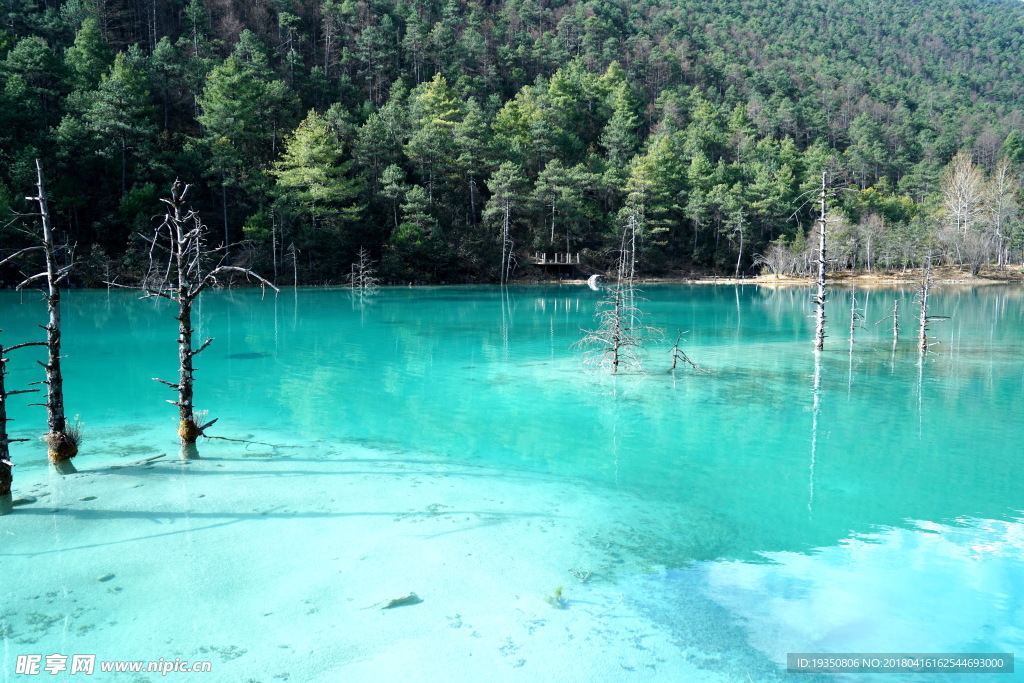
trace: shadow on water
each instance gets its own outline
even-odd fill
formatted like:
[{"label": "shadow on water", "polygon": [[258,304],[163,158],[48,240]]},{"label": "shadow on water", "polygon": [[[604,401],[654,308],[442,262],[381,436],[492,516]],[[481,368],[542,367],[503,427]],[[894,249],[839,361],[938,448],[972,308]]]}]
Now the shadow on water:
[{"label": "shadow on water", "polygon": [[491,526],[513,520],[534,518],[557,519],[558,515],[536,512],[485,511],[446,509],[442,512],[424,511],[378,511],[368,512],[290,511],[278,507],[270,510],[249,512],[219,511],[197,511],[191,510],[154,512],[123,510],[85,510],[38,508],[19,508],[17,515],[43,516],[92,523],[115,520],[136,520],[151,521],[157,524],[182,520],[225,520],[219,523],[196,527],[191,525],[182,529],[97,543],[20,553],[0,552],[0,557],[29,557],[118,545],[157,538],[182,534],[194,534],[244,522],[270,520],[335,519],[375,517],[403,518],[401,519],[447,517],[459,515],[470,515],[476,517],[460,527],[444,534],[456,533],[484,526]]},{"label": "shadow on water", "polygon": [[[381,467],[377,469],[328,471],[321,469],[300,470],[294,469],[271,468],[252,470],[220,467],[219,462],[237,465],[247,460],[234,457],[203,457],[201,462],[214,464],[218,469],[199,469],[188,467],[184,461],[164,460],[142,463],[130,463],[102,468],[79,470],[78,475],[100,475],[155,478],[161,479],[167,476],[169,468],[188,477],[229,476],[270,478],[349,476],[407,477],[412,476],[447,478],[472,478],[508,481],[534,481],[540,483],[552,484],[552,477],[541,473],[480,465],[467,469],[460,469],[458,465],[438,460],[397,459],[387,458],[299,458],[292,456],[254,455],[248,457],[263,462],[271,461],[279,457],[283,464],[305,463],[336,466],[349,464]],[[436,469],[407,469],[411,466],[428,466]]]}]

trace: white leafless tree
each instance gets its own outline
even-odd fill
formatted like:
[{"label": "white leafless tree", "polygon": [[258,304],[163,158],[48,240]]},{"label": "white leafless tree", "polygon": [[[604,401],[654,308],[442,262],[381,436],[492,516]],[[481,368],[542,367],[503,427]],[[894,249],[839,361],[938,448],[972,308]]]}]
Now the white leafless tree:
[{"label": "white leafless tree", "polygon": [[984,202],[984,175],[974,162],[969,151],[961,150],[952,160],[948,166],[942,182],[943,204],[947,223],[958,233],[965,233],[982,217]]},{"label": "white leafless tree", "polygon": [[369,253],[366,249],[361,247],[358,253],[358,260],[350,266],[350,274],[346,277],[350,287],[355,291],[361,294],[368,294],[377,290],[379,286],[380,281],[376,274],[373,261],[370,258]]},{"label": "white leafless tree", "polygon": [[965,250],[969,248],[974,256],[982,243],[976,234],[984,217],[985,201],[985,179],[983,173],[974,162],[969,151],[961,150],[953,159],[948,166],[942,181],[943,209],[943,222],[942,239],[955,252],[958,263],[965,265]]},{"label": "white leafless tree", "polygon": [[772,241],[763,253],[754,254],[753,265],[759,266],[772,272],[777,279],[781,275],[790,274],[796,270],[798,263],[798,257],[789,246],[778,241]]},{"label": "white leafless tree", "polygon": [[1001,270],[1008,264],[1011,241],[1011,229],[1018,216],[1017,193],[1020,187],[1020,180],[1013,171],[1012,162],[1005,156],[1000,158],[989,179],[988,188],[988,200],[990,224],[996,249],[997,264]]},{"label": "white leafless tree", "polygon": [[630,280],[609,286],[606,296],[598,302],[595,317],[598,324],[597,328],[586,333],[575,345],[583,350],[586,364],[611,374],[643,372],[647,343],[661,338],[660,330],[643,323],[644,314],[636,304],[639,298],[637,291]]},{"label": "white leafless tree", "polygon": [[635,284],[637,244],[641,226],[639,218],[634,212],[629,212],[623,232],[618,262],[616,283],[607,288],[606,296],[598,302],[595,317],[598,324],[596,329],[588,331],[574,346],[583,349],[586,364],[613,374],[624,372],[642,372],[647,343],[662,338],[660,329],[644,324],[644,314],[636,302],[643,301]]}]

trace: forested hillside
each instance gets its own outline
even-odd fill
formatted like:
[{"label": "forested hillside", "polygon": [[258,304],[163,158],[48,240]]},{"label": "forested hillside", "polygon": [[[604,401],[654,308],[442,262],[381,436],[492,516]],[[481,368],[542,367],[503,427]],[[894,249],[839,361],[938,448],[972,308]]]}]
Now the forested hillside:
[{"label": "forested hillside", "polygon": [[[639,224],[643,236],[640,267],[647,272],[801,270],[822,172],[828,171],[835,219],[829,226],[837,267],[894,268],[919,263],[926,255],[976,269],[986,262],[1018,262],[1023,241],[1019,214],[1024,144],[1024,4],[1017,0],[497,0],[6,0],[0,13],[0,212],[28,212],[37,156],[44,162],[56,225],[75,247],[77,285],[140,275],[146,254],[137,232],[148,233],[174,178],[196,184],[192,198],[217,241],[231,243],[228,258],[286,284],[341,282],[361,247],[367,248],[388,281],[497,281],[505,235],[514,254],[572,252],[599,269],[612,263],[624,225]],[[27,218],[0,227],[0,250],[20,247]],[[19,274],[7,269],[0,276],[10,286]]]}]

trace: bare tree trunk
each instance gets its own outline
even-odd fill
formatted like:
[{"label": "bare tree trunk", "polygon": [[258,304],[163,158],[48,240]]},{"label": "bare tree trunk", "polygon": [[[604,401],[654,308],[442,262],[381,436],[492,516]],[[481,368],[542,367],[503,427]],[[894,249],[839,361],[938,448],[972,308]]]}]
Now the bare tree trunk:
[{"label": "bare tree trunk", "polygon": [[7,350],[0,347],[0,516],[8,514],[12,511],[12,494],[13,474],[9,448],[10,442],[6,428],[8,420],[6,410],[6,406],[8,395],[5,385],[6,365],[7,360],[4,356]]},{"label": "bare tree trunk", "polygon": [[13,510],[12,492],[13,480],[13,463],[11,459],[9,447],[11,443],[27,441],[27,439],[10,439],[7,430],[7,423],[11,420],[7,417],[6,406],[8,397],[15,394],[36,392],[38,389],[32,389],[13,391],[7,391],[5,383],[7,353],[13,350],[27,346],[42,345],[44,342],[29,342],[4,348],[0,345],[0,516],[8,514]]},{"label": "bare tree trunk", "polygon": [[276,224],[276,212],[272,210],[271,214],[272,218],[272,259],[274,279],[274,283],[276,284],[278,277],[277,237]]},{"label": "bare tree trunk", "polygon": [[928,324],[929,320],[928,309],[928,301],[931,285],[931,264],[929,260],[926,266],[924,276],[919,289],[918,296],[920,310],[919,312],[918,349],[923,356],[929,349],[928,335]]},{"label": "bare tree trunk", "polygon": [[621,283],[614,288],[614,312],[612,342],[612,373],[616,374],[620,365],[621,359],[622,346],[624,342],[623,335],[624,318],[623,313],[624,298]]},{"label": "bare tree trunk", "polygon": [[895,352],[899,337],[899,299],[895,299],[892,307],[889,311],[889,315],[875,323],[877,325],[886,320],[892,320],[893,344],[893,351]]},{"label": "bare tree trunk", "polygon": [[738,230],[740,238],[739,251],[736,264],[735,275],[737,279],[740,277],[740,270],[744,245],[744,240],[743,219],[741,214],[738,220]]},{"label": "bare tree trunk", "polygon": [[149,35],[150,49],[150,54],[155,49],[157,42],[157,35],[158,31],[157,22],[157,5],[156,0],[151,0],[150,5],[151,22]]},{"label": "bare tree trunk", "polygon": [[331,52],[331,46],[333,35],[333,20],[327,19],[324,23],[324,40],[325,44],[324,55],[324,74],[329,77],[329,59]]},{"label": "bare tree trunk", "polygon": [[224,173],[222,172],[221,183],[222,215],[224,232],[225,260],[229,259],[229,238],[228,217],[228,213],[226,195],[226,182]]},{"label": "bare tree trunk", "polygon": [[506,197],[503,209],[502,239],[502,260],[500,278],[500,284],[503,285],[507,284],[511,266],[512,252],[512,243],[510,235],[510,220],[511,208],[510,203]]},{"label": "bare tree trunk", "polygon": [[[183,444],[194,444],[201,433],[200,427],[196,424],[193,405],[194,391],[194,376],[192,340],[191,314],[192,300],[188,297],[180,299],[179,314],[179,336],[178,340],[179,352],[179,378],[178,391],[179,425],[178,434]],[[207,345],[209,341],[202,346]]]},{"label": "bare tree trunk", "polygon": [[920,307],[919,320],[918,346],[922,357],[927,353],[930,347],[938,343],[929,341],[928,330],[929,322],[947,320],[949,316],[942,316],[930,315],[928,302],[933,280],[931,273],[931,262],[930,256],[926,262],[925,273],[918,290],[917,299]]},{"label": "bare tree trunk", "polygon": [[124,197],[126,193],[126,169],[127,163],[126,148],[127,144],[125,136],[122,134],[121,147],[121,191],[120,196]]},{"label": "bare tree trunk", "polygon": [[553,246],[555,241],[556,219],[556,205],[554,199],[551,206],[552,210],[551,215],[551,229],[550,242]]},{"label": "bare tree trunk", "polygon": [[898,308],[899,299],[894,300],[894,304],[892,318],[893,316],[893,342],[894,346],[898,343],[899,335],[899,306]]},{"label": "bare tree trunk", "polygon": [[623,280],[627,280],[631,283],[635,280],[636,272],[635,268],[637,257],[637,236],[640,225],[639,209],[634,205],[631,210],[622,237],[617,275],[620,285]]},{"label": "bare tree trunk", "polygon": [[[13,509],[12,491],[13,479],[12,462],[10,458],[9,446],[12,442],[7,435],[6,425],[9,420],[6,413],[6,402],[9,395],[5,389],[4,375],[6,374],[6,359],[0,356],[0,516],[9,514]],[[0,349],[0,355],[6,350]]]},{"label": "bare tree trunk", "polygon": [[855,340],[855,332],[858,327],[863,327],[864,313],[857,308],[856,290],[855,286],[851,291],[850,329],[849,339],[851,351]]},{"label": "bare tree trunk", "polygon": [[816,327],[814,347],[817,351],[823,349],[825,334],[826,313],[825,309],[826,299],[826,226],[827,222],[826,211],[826,184],[827,174],[823,171],[820,199],[820,226],[818,257],[817,295],[814,300],[816,305]]},{"label": "bare tree trunk", "polygon": [[48,323],[46,327],[48,359],[43,366],[46,372],[45,383],[47,387],[46,401],[48,432],[45,436],[49,460],[62,475],[77,471],[70,460],[78,454],[78,434],[67,430],[63,394],[63,382],[60,351],[61,341],[60,283],[66,275],[68,269],[61,269],[56,265],[55,251],[44,178],[41,162],[36,158],[38,196],[33,198],[39,205],[43,231],[43,248],[46,264]]},{"label": "bare tree trunk", "polygon": [[297,250],[295,246],[293,241],[289,246],[288,253],[291,255],[293,268],[293,289],[297,289],[297,285],[298,281],[297,276]]}]

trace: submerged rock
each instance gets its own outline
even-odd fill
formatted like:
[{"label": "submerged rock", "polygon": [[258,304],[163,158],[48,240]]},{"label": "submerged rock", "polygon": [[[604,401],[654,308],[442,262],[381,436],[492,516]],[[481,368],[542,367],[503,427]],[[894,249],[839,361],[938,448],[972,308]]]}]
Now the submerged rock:
[{"label": "submerged rock", "polygon": [[385,604],[381,609],[391,609],[403,606],[415,605],[423,602],[423,600],[418,597],[416,593],[410,593],[409,595],[401,598],[392,599]]}]

